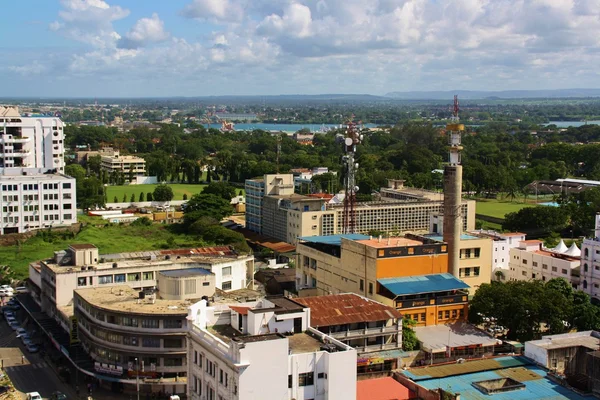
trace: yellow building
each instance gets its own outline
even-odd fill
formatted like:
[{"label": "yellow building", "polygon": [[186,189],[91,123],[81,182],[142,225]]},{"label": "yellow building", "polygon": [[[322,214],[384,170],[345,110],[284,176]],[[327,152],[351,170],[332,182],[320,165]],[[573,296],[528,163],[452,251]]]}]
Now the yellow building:
[{"label": "yellow building", "polygon": [[307,296],[346,293],[356,293],[394,307],[417,321],[419,325],[432,325],[466,319],[469,286],[465,283],[448,273],[448,257],[446,244],[428,237],[412,235],[381,239],[358,234],[345,235],[315,236],[301,238],[297,246],[297,285],[300,296]]}]

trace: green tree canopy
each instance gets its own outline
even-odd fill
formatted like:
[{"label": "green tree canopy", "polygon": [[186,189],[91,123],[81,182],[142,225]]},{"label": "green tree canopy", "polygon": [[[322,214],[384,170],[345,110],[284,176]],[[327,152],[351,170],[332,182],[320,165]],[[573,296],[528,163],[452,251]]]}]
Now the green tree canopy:
[{"label": "green tree canopy", "polygon": [[228,200],[213,194],[208,194],[200,193],[192,196],[188,201],[184,210],[184,221],[186,225],[190,225],[202,217],[210,217],[220,221],[233,213],[233,209]]},{"label": "green tree canopy", "polygon": [[226,200],[230,200],[236,196],[236,189],[232,185],[227,182],[217,181],[219,182],[211,182],[203,189],[202,194],[212,194],[220,197]]},{"label": "green tree canopy", "polygon": [[160,184],[154,189],[152,198],[153,197],[154,201],[167,202],[172,200],[174,196],[174,195],[173,191],[171,187],[165,184]]}]

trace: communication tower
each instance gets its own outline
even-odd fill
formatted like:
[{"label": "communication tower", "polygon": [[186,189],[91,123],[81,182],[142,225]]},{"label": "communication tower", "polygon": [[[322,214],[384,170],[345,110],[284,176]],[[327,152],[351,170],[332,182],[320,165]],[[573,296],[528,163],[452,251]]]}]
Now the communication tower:
[{"label": "communication tower", "polygon": [[347,123],[346,136],[344,142],[345,154],[343,157],[346,172],[345,179],[345,191],[343,217],[343,233],[354,233],[355,227],[355,210],[356,194],[359,189],[356,183],[356,172],[359,165],[355,161],[355,157],[356,147],[362,139],[362,135],[358,134],[357,125],[351,121]]}]

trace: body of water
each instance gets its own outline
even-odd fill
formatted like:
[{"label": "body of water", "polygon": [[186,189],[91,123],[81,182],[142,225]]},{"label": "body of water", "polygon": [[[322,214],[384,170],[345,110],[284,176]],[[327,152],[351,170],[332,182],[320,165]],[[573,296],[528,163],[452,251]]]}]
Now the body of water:
[{"label": "body of water", "polygon": [[[264,123],[239,123],[235,125],[235,130],[249,130],[249,131],[257,129],[268,131],[273,131],[296,132],[302,129],[308,129],[314,133],[323,132],[330,129],[340,128],[340,125],[332,124],[286,124]],[[221,124],[214,124],[209,124],[210,128],[221,129]],[[376,127],[376,124],[364,124],[363,127],[368,128]],[[204,124],[205,128],[206,124]]]},{"label": "body of water", "polygon": [[591,120],[593,121],[551,121],[547,124],[544,125],[555,125],[560,128],[577,127],[579,127],[587,124],[590,125],[600,125],[600,121],[596,120]]}]

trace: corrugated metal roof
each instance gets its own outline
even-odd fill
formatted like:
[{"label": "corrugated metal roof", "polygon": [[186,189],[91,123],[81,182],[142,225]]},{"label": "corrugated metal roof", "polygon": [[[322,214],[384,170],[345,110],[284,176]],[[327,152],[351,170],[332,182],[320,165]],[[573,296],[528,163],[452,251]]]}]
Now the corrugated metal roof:
[{"label": "corrugated metal roof", "polygon": [[310,308],[311,322],[311,326],[316,327],[320,327],[365,322],[369,322],[382,321],[390,319],[402,319],[402,314],[394,308],[360,296],[355,294],[340,294],[338,295],[319,296],[313,297],[295,298],[294,301]]},{"label": "corrugated metal roof", "polygon": [[452,290],[465,289],[470,288],[467,284],[447,272],[442,274],[435,274],[403,277],[378,279],[379,283],[395,295],[407,295],[425,293],[448,291]]},{"label": "corrugated metal roof", "polygon": [[371,238],[367,235],[357,234],[337,234],[339,235],[315,236],[309,236],[299,237],[298,239],[302,241],[316,243],[328,244],[333,245],[341,245],[341,239],[343,238],[351,240],[363,240]]},{"label": "corrugated metal roof", "polygon": [[388,400],[392,399],[397,400],[406,400],[416,398],[416,394],[412,392],[407,388],[391,377],[385,377],[381,378],[378,378],[363,380],[357,382],[357,391],[356,400]]}]

